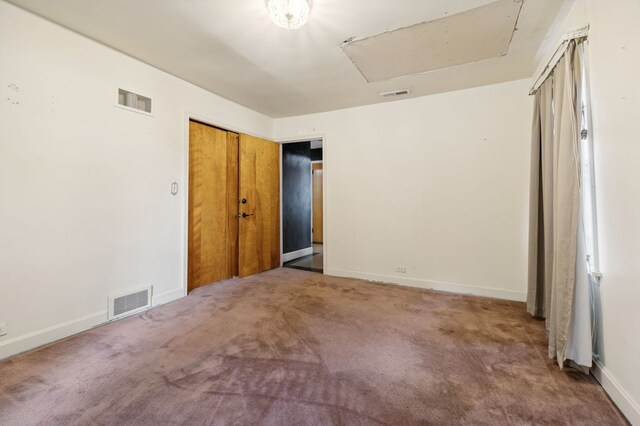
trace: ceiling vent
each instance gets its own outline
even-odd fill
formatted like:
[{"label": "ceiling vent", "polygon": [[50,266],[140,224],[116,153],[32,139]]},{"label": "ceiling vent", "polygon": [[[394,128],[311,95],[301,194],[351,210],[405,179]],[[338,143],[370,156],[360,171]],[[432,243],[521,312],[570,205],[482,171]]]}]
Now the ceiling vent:
[{"label": "ceiling vent", "polygon": [[108,319],[111,320],[139,312],[151,307],[152,285],[143,289],[133,290],[121,295],[109,297],[109,306]]},{"label": "ceiling vent", "polygon": [[389,97],[395,97],[400,96],[407,95],[411,92],[407,89],[403,89],[401,90],[393,91],[389,92],[385,92],[380,94],[381,96],[386,98]]}]

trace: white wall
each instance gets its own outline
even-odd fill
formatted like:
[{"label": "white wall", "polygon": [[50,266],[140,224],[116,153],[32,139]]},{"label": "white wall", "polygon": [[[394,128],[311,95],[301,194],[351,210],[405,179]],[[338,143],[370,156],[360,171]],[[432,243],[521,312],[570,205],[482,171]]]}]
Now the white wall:
[{"label": "white wall", "polygon": [[[530,136],[532,101],[528,95],[528,80],[508,83],[395,102],[274,120],[274,136],[276,140],[299,139],[309,136],[324,135],[326,264],[326,273],[518,300],[524,300],[526,294]],[[406,267],[406,273],[396,273],[396,266]]]},{"label": "white wall", "polygon": [[[224,127],[265,137],[272,136],[272,119],[228,101],[8,4],[0,2],[0,225],[0,322],[8,322],[9,335],[0,338],[0,358],[105,321],[108,294],[124,289],[153,284],[156,304],[184,295],[184,253],[186,134],[186,114],[190,113]],[[153,97],[153,118],[113,107],[118,86]],[[175,197],[170,194],[170,185],[174,180],[180,184],[180,194]]]},{"label": "white wall", "polygon": [[[589,58],[593,116],[593,126],[600,267],[603,277],[598,290],[601,312],[598,326],[599,360],[595,373],[612,398],[632,423],[640,425],[640,335],[637,330],[640,325],[640,290],[637,261],[640,256],[640,178],[638,163],[640,156],[637,125],[640,118],[640,86],[637,82],[640,71],[640,3],[636,0],[619,0],[608,2],[597,0],[576,0],[552,38],[554,50],[562,34],[589,24]],[[552,50],[550,45],[547,54]]]}]

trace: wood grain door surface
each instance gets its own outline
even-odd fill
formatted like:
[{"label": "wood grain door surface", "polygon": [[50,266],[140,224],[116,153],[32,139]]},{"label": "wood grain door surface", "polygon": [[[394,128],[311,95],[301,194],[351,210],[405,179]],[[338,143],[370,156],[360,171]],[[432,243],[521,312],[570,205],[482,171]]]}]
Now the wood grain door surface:
[{"label": "wood grain door surface", "polygon": [[239,254],[238,258],[239,276],[243,277],[279,267],[280,263],[280,144],[248,135],[241,134],[239,140],[239,166],[240,180],[239,189],[240,199],[247,199],[246,204],[239,204],[240,217],[239,222]]},{"label": "wood grain door surface", "polygon": [[237,252],[238,242],[238,135],[191,121],[189,127],[189,196],[188,205],[188,287],[189,291],[207,284],[232,277],[238,274]]}]

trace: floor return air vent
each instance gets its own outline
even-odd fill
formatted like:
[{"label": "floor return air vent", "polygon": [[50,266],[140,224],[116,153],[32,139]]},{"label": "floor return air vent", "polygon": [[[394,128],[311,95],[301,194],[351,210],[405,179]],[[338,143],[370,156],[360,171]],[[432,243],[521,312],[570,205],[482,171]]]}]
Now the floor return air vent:
[{"label": "floor return air vent", "polygon": [[136,313],[145,310],[151,306],[152,285],[148,287],[134,290],[115,296],[109,297],[109,314],[108,319],[111,320]]}]

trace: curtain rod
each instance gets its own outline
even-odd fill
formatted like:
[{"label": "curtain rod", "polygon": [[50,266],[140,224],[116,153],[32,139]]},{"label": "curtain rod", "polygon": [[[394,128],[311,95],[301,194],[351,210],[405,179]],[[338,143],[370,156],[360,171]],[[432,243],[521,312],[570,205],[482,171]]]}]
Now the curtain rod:
[{"label": "curtain rod", "polygon": [[528,95],[534,95],[540,86],[546,79],[564,53],[569,42],[576,39],[586,37],[588,33],[590,26],[588,25],[577,30],[571,32],[565,35],[546,65],[534,83]]}]

